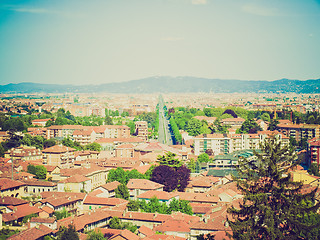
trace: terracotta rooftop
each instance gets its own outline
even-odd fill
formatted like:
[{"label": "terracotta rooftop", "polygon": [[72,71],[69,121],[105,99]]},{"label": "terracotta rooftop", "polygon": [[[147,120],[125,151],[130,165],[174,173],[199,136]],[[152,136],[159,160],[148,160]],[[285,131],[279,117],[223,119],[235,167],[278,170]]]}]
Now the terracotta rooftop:
[{"label": "terracotta rooftop", "polygon": [[125,229],[120,232],[120,233],[109,238],[109,240],[116,239],[135,240],[140,240],[140,237],[130,231],[126,229]]},{"label": "terracotta rooftop", "polygon": [[44,218],[36,217],[32,217],[30,220],[30,222],[39,223],[53,223],[57,220],[54,218]]},{"label": "terracotta rooftop", "polygon": [[105,184],[101,186],[100,187],[105,189],[109,191],[114,191],[120,184],[121,186],[121,183],[117,181],[112,181],[114,182],[110,182]]},{"label": "terracotta rooftop", "polygon": [[186,221],[178,220],[169,220],[167,221],[166,221],[160,225],[156,227],[155,226],[155,231],[164,232],[168,232],[166,231],[173,232],[183,232],[187,233],[190,232],[190,225],[185,222]]},{"label": "terracotta rooftop", "polygon": [[24,186],[25,184],[19,181],[8,179],[10,178],[0,178],[0,191],[2,191],[7,190],[12,188]]},{"label": "terracotta rooftop", "polygon": [[49,228],[44,225],[40,225],[39,227],[36,227],[28,229],[12,236],[6,239],[10,240],[36,240],[41,239],[45,236],[50,234],[52,231],[53,230]]},{"label": "terracotta rooftop", "polygon": [[151,190],[155,190],[163,187],[164,185],[158,183],[145,179],[130,179],[127,185],[128,189],[136,189]]},{"label": "terracotta rooftop", "polygon": [[137,198],[144,199],[150,199],[154,197],[156,197],[160,200],[168,200],[179,195],[178,193],[171,193],[163,191],[159,191],[151,190],[149,191],[147,191],[137,196]]},{"label": "terracotta rooftop", "polygon": [[55,146],[50,147],[43,150],[41,151],[44,153],[59,153],[74,152],[75,150],[76,149],[64,146],[55,145]]},{"label": "terracotta rooftop", "polygon": [[11,212],[2,214],[2,218],[4,222],[7,222],[17,220],[31,214],[41,212],[41,209],[31,206],[28,204],[24,204],[22,205],[12,206],[8,206],[6,207],[13,211]]},{"label": "terracotta rooftop", "polygon": [[96,205],[100,205],[113,206],[123,204],[127,204],[130,202],[128,201],[123,199],[117,198],[103,198],[99,197],[87,196],[84,201],[83,204]]},{"label": "terracotta rooftop", "polygon": [[91,179],[82,175],[77,174],[75,175],[74,175],[58,182],[62,183],[81,183],[86,181],[91,180]]},{"label": "terracotta rooftop", "polygon": [[25,200],[16,198],[8,196],[3,196],[5,197],[0,197],[0,206],[15,206],[25,204],[29,203]]}]

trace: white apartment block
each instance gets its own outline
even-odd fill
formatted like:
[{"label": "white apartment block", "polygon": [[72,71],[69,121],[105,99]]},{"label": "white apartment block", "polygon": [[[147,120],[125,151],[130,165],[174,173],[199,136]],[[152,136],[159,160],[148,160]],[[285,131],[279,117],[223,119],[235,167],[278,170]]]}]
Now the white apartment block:
[{"label": "white apartment block", "polygon": [[262,142],[272,134],[275,134],[283,146],[289,144],[289,138],[279,132],[261,131],[260,133],[254,134],[204,134],[198,136],[194,138],[194,152],[197,156],[203,153],[208,149],[212,149],[214,154],[215,155],[219,155],[226,154],[241,150],[248,149],[259,149]]}]

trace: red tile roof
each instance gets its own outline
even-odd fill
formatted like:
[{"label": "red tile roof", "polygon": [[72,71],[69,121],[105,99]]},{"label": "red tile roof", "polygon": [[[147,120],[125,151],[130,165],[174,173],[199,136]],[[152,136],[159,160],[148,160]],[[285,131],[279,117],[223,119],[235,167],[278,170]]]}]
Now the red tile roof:
[{"label": "red tile roof", "polygon": [[128,201],[123,199],[117,198],[103,198],[99,197],[87,196],[84,201],[83,204],[94,205],[101,205],[110,206],[114,206],[122,204],[127,204],[130,202]]},{"label": "red tile roof", "polygon": [[6,213],[2,214],[3,221],[6,222],[17,220],[26,216],[32,214],[40,213],[42,211],[39,208],[31,206],[28,204],[22,204],[24,205],[12,206],[6,206],[14,212]]},{"label": "red tile roof", "polygon": [[136,189],[151,190],[155,190],[163,187],[164,185],[158,183],[145,179],[130,179],[127,185],[128,189]]},{"label": "red tile roof", "polygon": [[43,150],[41,151],[44,153],[59,153],[74,152],[75,150],[76,149],[64,146],[55,145],[55,146],[50,147]]},{"label": "red tile roof", "polygon": [[121,186],[121,183],[117,181],[112,181],[114,182],[110,182],[105,184],[101,186],[100,187],[105,189],[109,191],[114,191],[120,184]]},{"label": "red tile roof", "polygon": [[15,206],[25,204],[29,203],[25,200],[16,198],[7,196],[3,196],[5,197],[0,197],[0,206]]},{"label": "red tile roof", "polygon": [[185,222],[186,221],[178,220],[169,220],[167,221],[156,227],[155,226],[155,231],[164,232],[182,232],[186,233],[190,232],[190,225]]},{"label": "red tile roof", "polygon": [[81,183],[87,181],[88,181],[91,179],[82,175],[77,174],[75,175],[74,175],[58,182],[63,183]]},{"label": "red tile roof", "polygon": [[140,240],[140,237],[130,231],[126,229],[125,229],[120,232],[120,233],[109,238],[109,240],[116,239],[118,239],[119,236],[123,238],[123,239],[130,240]]},{"label": "red tile roof", "polygon": [[24,186],[25,184],[19,181],[13,180],[6,178],[0,178],[0,191],[2,191],[7,190],[12,188]]},{"label": "red tile roof", "polygon": [[178,196],[178,193],[171,193],[163,191],[159,191],[151,190],[143,193],[138,196],[137,197],[137,198],[144,199],[150,199],[154,197],[156,197],[160,200],[168,200],[174,197]]},{"label": "red tile roof", "polygon": [[11,240],[37,240],[45,236],[50,234],[52,231],[53,230],[49,228],[44,225],[40,225],[39,227],[36,227],[28,229],[12,236],[6,239]]}]

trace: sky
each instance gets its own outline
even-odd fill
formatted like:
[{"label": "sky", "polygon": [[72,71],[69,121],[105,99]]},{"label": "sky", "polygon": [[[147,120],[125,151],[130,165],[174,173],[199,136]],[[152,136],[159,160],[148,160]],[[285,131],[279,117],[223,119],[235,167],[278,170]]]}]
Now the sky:
[{"label": "sky", "polygon": [[320,0],[107,0],[0,0],[0,84],[27,82],[81,85],[128,81],[155,76],[189,76],[218,79],[263,80],[275,80],[283,78],[304,80],[320,78]]}]

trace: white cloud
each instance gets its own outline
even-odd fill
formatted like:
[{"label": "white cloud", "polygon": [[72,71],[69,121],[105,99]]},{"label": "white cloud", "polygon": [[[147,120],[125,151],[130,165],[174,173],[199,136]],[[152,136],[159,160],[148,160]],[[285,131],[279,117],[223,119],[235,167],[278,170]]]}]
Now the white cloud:
[{"label": "white cloud", "polygon": [[184,39],[181,37],[165,37],[160,39],[163,41],[180,41]]},{"label": "white cloud", "polygon": [[261,6],[260,6],[253,4],[245,4],[247,5],[243,5],[242,8],[243,11],[252,14],[262,16],[275,16],[279,15],[279,10],[276,8],[272,8]]},{"label": "white cloud", "polygon": [[191,3],[194,5],[204,5],[208,3],[207,0],[191,0]]}]

